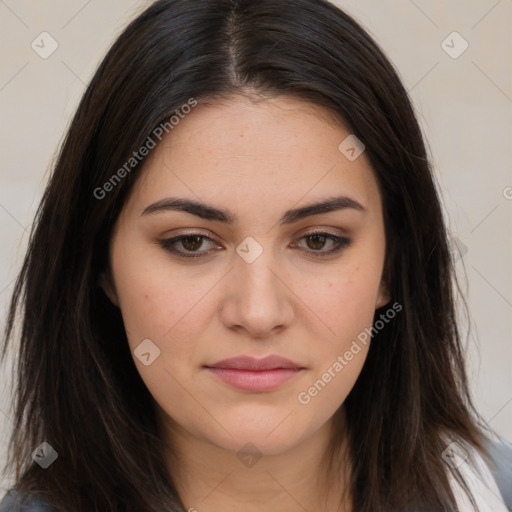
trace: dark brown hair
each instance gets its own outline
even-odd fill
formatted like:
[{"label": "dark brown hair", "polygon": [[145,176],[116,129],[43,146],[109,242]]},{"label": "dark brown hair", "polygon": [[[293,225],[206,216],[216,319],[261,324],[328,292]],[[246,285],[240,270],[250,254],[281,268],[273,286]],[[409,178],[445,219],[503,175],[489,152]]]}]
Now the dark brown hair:
[{"label": "dark brown hair", "polygon": [[[58,510],[78,512],[146,512],[181,511],[183,506],[163,462],[164,443],[157,434],[153,402],[132,360],[119,310],[110,303],[97,283],[106,267],[111,230],[145,160],[141,161],[101,199],[95,194],[131,157],[154,130],[192,97],[199,102],[258,92],[262,97],[289,95],[330,109],[364,144],[382,193],[387,243],[384,273],[393,300],[404,306],[399,316],[374,337],[363,370],[345,402],[353,470],[351,486],[356,512],[412,510],[454,510],[455,504],[442,455],[451,437],[483,451],[480,421],[470,399],[454,305],[455,279],[440,202],[423,140],[411,103],[395,69],[371,37],[346,13],[324,0],[160,0],[150,5],[122,33],[99,66],[73,118],[39,208],[22,270],[17,280],[8,319],[2,360],[14,335],[15,319],[20,316],[20,343],[16,372],[16,398],[12,413],[14,427],[6,470],[14,471],[17,489],[40,494]],[[32,461],[31,452],[45,440],[59,453],[57,461],[44,470]]]}]

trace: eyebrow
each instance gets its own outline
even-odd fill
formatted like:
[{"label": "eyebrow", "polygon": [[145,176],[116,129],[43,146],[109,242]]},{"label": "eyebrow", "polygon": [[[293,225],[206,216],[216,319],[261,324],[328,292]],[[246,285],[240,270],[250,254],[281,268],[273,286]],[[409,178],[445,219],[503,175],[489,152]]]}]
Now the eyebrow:
[{"label": "eyebrow", "polygon": [[[142,210],[141,216],[170,211],[183,211],[207,220],[216,221],[231,225],[238,223],[238,216],[232,212],[220,209],[202,202],[181,198],[170,197],[154,202]],[[279,221],[281,225],[293,223],[307,217],[339,210],[353,209],[358,211],[365,212],[366,210],[358,201],[346,196],[338,196],[328,198],[322,201],[294,209],[289,209],[284,213]]]}]

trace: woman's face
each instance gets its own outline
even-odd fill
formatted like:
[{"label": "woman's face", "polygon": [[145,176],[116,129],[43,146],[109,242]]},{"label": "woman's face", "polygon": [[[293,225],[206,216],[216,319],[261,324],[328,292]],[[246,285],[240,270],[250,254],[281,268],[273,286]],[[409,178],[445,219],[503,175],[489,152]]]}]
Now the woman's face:
[{"label": "woman's face", "polygon": [[[256,103],[244,97],[198,105],[178,123],[150,154],[115,227],[111,242],[111,275],[103,286],[113,302],[120,307],[134,361],[166,424],[199,440],[236,452],[250,442],[264,454],[279,454],[301,443],[327,424],[348,395],[361,370],[368,348],[374,311],[389,301],[381,279],[385,252],[385,238],[381,200],[377,183],[365,153],[357,157],[360,148],[347,138],[351,133],[331,119],[327,111],[302,101],[284,96]],[[221,362],[237,357],[260,360],[269,356],[284,358],[293,365],[274,358],[257,368],[247,366],[247,361]],[[339,201],[334,209],[308,207],[331,199]],[[198,205],[181,209],[178,200]],[[184,234],[190,238],[169,241]]]}]

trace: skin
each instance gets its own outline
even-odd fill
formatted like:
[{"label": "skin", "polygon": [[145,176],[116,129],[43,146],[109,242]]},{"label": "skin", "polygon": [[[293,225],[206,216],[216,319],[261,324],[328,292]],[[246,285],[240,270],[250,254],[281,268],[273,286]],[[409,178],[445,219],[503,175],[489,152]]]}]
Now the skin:
[{"label": "skin", "polygon": [[[351,162],[337,148],[350,132],[325,109],[292,97],[283,96],[262,101],[237,96],[224,101],[200,102],[151,152],[115,226],[110,247],[110,273],[102,280],[106,294],[121,310],[132,353],[143,340],[149,339],[160,349],[160,356],[147,366],[134,356],[138,371],[154,399],[162,436],[173,450],[166,455],[170,474],[188,510],[203,512],[280,510],[336,511],[351,465],[345,456],[335,486],[326,482],[324,457],[332,432],[334,414],[344,418],[343,402],[356,381],[366,357],[369,343],[307,404],[298,403],[298,394],[308,390],[348,349],[364,328],[371,328],[375,309],[390,302],[382,275],[385,252],[385,237],[381,198],[377,182],[365,153]],[[205,369],[204,365],[243,354],[259,358],[274,354],[291,359],[305,368],[291,380],[269,392],[248,392],[233,388]],[[231,226],[172,209],[141,216],[147,205],[170,196],[203,201],[239,215],[238,222]],[[359,202],[366,210],[345,209],[311,216],[285,226],[277,222],[286,209],[301,207],[342,193]],[[208,255],[188,260],[172,255],[158,242],[191,231],[214,239],[173,245],[183,252],[198,251]],[[353,242],[334,255],[316,258],[314,254],[337,246],[330,238],[319,242],[304,236],[315,229],[348,238]],[[264,251],[250,264],[235,251],[247,236],[253,237]],[[262,456],[249,468],[236,455],[250,441]],[[351,510],[351,496],[347,490],[344,510]]]}]

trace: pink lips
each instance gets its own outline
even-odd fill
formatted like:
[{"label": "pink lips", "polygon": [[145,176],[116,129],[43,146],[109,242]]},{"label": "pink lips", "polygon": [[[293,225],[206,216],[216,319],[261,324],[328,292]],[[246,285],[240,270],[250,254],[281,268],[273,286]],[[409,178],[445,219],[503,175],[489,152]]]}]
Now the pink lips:
[{"label": "pink lips", "polygon": [[300,365],[290,360],[276,356],[269,356],[262,359],[256,359],[249,356],[241,356],[220,361],[211,365],[207,365],[206,369],[228,384],[232,386],[246,391],[259,392],[271,391],[294,377],[304,368]]}]

